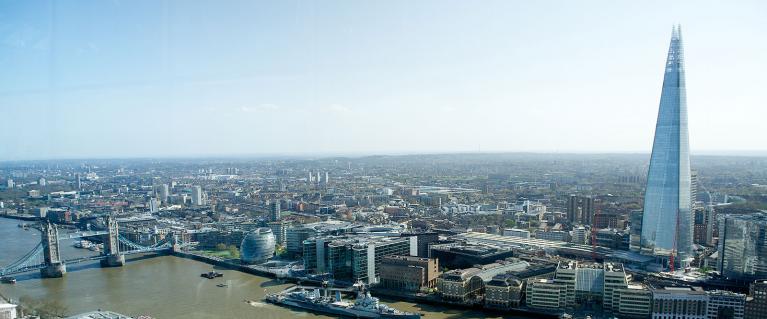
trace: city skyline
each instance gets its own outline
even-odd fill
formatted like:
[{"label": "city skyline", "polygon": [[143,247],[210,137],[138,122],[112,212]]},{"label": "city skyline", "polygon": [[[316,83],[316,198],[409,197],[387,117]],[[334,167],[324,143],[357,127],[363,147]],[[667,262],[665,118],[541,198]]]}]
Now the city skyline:
[{"label": "city skyline", "polygon": [[758,13],[766,4],[754,1],[730,5],[683,2],[672,4],[654,3],[641,7],[628,4],[592,3],[600,10],[581,10],[582,16],[567,14],[574,3],[525,4],[492,2],[469,12],[462,4],[396,3],[382,8],[372,4],[308,3],[282,4],[233,2],[224,7],[206,3],[186,7],[168,2],[144,3],[101,3],[85,9],[78,3],[40,2],[7,2],[0,5],[7,19],[0,33],[0,65],[8,71],[0,75],[0,103],[5,120],[0,129],[0,160],[216,156],[459,153],[487,152],[582,153],[649,153],[661,76],[654,66],[664,58],[660,44],[668,35],[668,27],[677,21],[686,26],[687,45],[695,53],[686,60],[695,71],[689,84],[696,112],[690,115],[691,152],[765,155],[767,144],[758,132],[765,94],[761,77],[767,67],[759,53],[767,49],[762,41],[747,41],[767,34],[767,25]]}]

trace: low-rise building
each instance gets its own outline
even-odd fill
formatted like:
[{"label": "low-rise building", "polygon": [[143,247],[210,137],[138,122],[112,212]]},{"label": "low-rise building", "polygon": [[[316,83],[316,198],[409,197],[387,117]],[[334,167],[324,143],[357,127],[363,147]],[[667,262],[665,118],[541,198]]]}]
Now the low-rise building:
[{"label": "low-rise building", "polygon": [[556,282],[550,279],[528,279],[526,285],[526,295],[525,297],[526,305],[533,308],[556,309],[564,309],[567,305],[567,290],[566,285]]},{"label": "low-rise building", "polygon": [[745,317],[751,319],[767,319],[767,280],[758,280],[750,285],[749,291],[749,295],[746,302]]},{"label": "low-rise building", "polygon": [[490,281],[485,284],[485,307],[495,309],[505,310],[513,308],[519,307],[524,295],[524,282],[513,275],[509,273],[497,275]]},{"label": "low-rise building", "polygon": [[651,312],[652,302],[652,293],[647,287],[637,284],[631,284],[624,288],[614,289],[612,295],[612,303],[613,305],[612,312],[621,318],[649,318]]},{"label": "low-rise building", "polygon": [[439,274],[439,267],[438,260],[434,259],[411,256],[392,255],[383,257],[381,264],[380,277],[380,285],[385,288],[389,289],[413,292],[421,290],[423,288],[434,288]]},{"label": "low-rise building", "polygon": [[707,314],[707,319],[744,319],[746,295],[728,291],[716,290],[714,291],[708,291]]},{"label": "low-rise building", "polygon": [[466,304],[475,304],[481,302],[484,298],[486,283],[492,281],[495,276],[511,272],[520,272],[526,269],[531,265],[528,262],[514,259],[510,260],[461,270],[455,270],[444,273],[437,279],[437,285],[438,291],[443,300]]},{"label": "low-rise building", "polygon": [[688,287],[665,287],[667,288],[651,289],[653,300],[652,310],[651,315],[653,319],[707,319],[707,302],[708,296],[704,291],[698,290]]}]

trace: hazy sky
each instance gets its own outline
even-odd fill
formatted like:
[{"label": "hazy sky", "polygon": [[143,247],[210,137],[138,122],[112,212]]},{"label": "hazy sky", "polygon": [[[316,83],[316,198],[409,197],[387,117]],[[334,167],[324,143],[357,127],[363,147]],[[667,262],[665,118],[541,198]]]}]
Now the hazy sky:
[{"label": "hazy sky", "polygon": [[16,1],[0,0],[0,160],[57,158],[322,153],[396,153],[493,151],[582,152],[650,152],[672,23],[682,23],[685,46],[691,148],[693,152],[716,150],[767,150],[767,1],[356,1]]}]

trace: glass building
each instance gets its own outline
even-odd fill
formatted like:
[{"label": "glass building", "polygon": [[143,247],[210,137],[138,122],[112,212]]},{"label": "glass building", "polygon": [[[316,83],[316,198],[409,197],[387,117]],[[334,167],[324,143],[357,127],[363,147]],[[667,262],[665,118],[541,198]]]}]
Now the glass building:
[{"label": "glass building", "polygon": [[252,264],[266,261],[274,255],[275,251],[275,238],[270,228],[258,228],[244,237],[240,247],[240,253],[241,261],[246,264]]},{"label": "glass building", "polygon": [[721,274],[729,279],[749,281],[757,279],[767,278],[767,213],[751,213],[753,214],[719,216],[719,245],[718,250],[719,254],[718,267]]},{"label": "glass building", "polygon": [[684,57],[680,27],[674,27],[668,53],[651,157],[645,196],[640,244],[642,253],[665,258],[674,253],[677,263],[691,259],[693,235],[691,207],[691,178],[689,154],[688,127],[685,80]]}]

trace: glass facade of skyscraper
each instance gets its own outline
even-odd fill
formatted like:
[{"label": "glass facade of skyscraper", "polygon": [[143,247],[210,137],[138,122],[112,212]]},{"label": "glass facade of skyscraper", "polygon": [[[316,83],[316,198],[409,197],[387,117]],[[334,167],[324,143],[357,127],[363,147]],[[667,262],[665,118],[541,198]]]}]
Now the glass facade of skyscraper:
[{"label": "glass facade of skyscraper", "polygon": [[680,27],[674,27],[665,69],[664,78],[647,183],[642,221],[641,251],[647,254],[667,256],[676,251],[677,261],[688,259],[691,255],[692,247],[691,181],[690,170],[687,115],[684,61],[681,32]]},{"label": "glass facade of skyscraper", "polygon": [[751,281],[757,279],[767,278],[767,213],[753,213],[740,215],[727,215],[719,216],[719,241],[718,245],[719,259],[718,268],[723,276],[730,279]]}]

